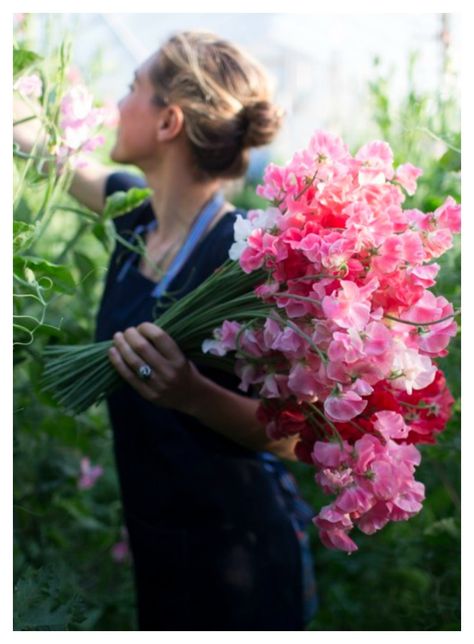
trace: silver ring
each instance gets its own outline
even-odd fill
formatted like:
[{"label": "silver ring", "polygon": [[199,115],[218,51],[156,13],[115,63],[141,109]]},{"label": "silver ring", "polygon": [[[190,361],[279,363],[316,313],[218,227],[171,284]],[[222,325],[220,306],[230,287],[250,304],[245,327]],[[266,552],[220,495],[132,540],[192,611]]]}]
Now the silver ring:
[{"label": "silver ring", "polygon": [[150,379],[152,374],[152,370],[151,368],[148,364],[144,363],[143,365],[138,368],[137,373],[138,376],[141,380],[146,381]]}]

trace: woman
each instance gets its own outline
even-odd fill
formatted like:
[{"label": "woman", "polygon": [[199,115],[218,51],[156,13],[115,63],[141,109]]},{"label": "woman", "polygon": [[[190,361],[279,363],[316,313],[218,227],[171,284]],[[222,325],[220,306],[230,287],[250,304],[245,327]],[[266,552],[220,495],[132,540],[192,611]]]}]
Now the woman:
[{"label": "woman", "polygon": [[76,171],[70,192],[99,213],[106,197],[116,191],[147,184],[154,192],[149,202],[114,221],[120,235],[132,242],[142,238],[146,253],[141,257],[119,243],[112,256],[97,322],[97,340],[114,339],[109,359],[126,383],[108,399],[124,512],[133,558],[138,608],[138,625],[141,630],[303,630],[314,610],[314,583],[303,523],[313,514],[298,495],[294,481],[277,457],[294,459],[294,438],[272,442],[256,418],[257,400],[238,391],[238,378],[190,363],[170,336],[151,323],[170,301],[192,290],[225,261],[233,238],[233,226],[238,210],[224,199],[220,191],[224,181],[245,175],[250,148],[271,142],[281,124],[281,113],[270,101],[267,79],[261,67],[234,45],[206,32],[186,32],[176,34],[137,69],[128,95],[119,102],[120,122],[111,157],[116,163],[136,165],[146,179],[94,165]]}]

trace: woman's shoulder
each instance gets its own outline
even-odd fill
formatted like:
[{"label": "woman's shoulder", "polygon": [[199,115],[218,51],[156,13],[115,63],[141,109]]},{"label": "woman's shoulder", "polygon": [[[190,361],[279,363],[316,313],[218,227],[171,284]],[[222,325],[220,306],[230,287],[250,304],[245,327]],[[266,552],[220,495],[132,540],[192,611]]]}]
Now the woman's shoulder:
[{"label": "woman's shoulder", "polygon": [[146,187],[146,181],[142,176],[130,172],[122,171],[114,171],[108,175],[105,185],[105,196],[107,197],[118,191],[126,191],[133,187]]}]

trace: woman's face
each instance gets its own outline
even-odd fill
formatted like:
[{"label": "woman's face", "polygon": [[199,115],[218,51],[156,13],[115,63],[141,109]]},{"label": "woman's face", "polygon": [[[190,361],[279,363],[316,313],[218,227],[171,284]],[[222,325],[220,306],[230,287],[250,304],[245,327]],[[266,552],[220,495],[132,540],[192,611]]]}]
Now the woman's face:
[{"label": "woman's face", "polygon": [[157,130],[158,119],[161,108],[152,104],[153,88],[149,79],[149,71],[154,59],[154,55],[142,63],[135,72],[133,81],[129,86],[129,92],[118,102],[119,118],[116,141],[111,153],[111,159],[116,162],[133,164],[144,169],[156,162],[158,149]]}]

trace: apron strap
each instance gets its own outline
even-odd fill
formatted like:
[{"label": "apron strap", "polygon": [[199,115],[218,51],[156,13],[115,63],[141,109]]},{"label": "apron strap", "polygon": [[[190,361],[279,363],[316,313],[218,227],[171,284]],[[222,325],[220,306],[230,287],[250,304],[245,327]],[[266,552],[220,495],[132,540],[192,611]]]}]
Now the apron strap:
[{"label": "apron strap", "polygon": [[171,282],[181,269],[200,241],[211,221],[217,214],[224,202],[224,197],[221,192],[217,192],[204,206],[197,217],[183,245],[159,283],[153,288],[151,295],[156,298],[160,298],[165,292]]}]

